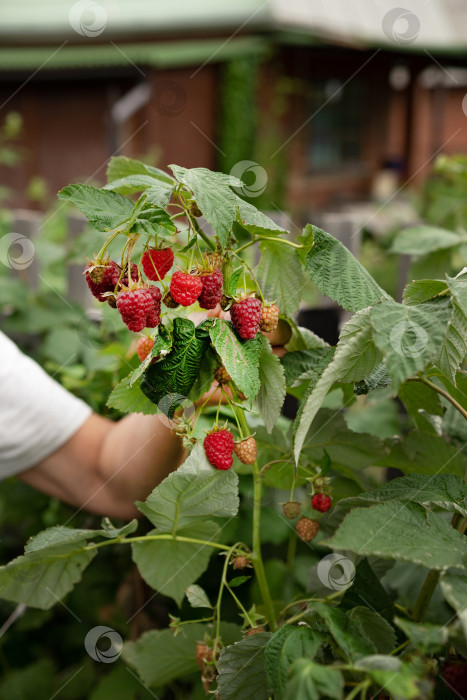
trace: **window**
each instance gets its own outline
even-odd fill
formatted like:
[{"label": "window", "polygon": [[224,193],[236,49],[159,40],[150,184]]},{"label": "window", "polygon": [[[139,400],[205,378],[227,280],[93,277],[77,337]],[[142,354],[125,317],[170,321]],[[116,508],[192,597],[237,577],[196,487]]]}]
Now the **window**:
[{"label": "window", "polygon": [[363,150],[365,97],[363,84],[355,79],[344,85],[341,81],[334,79],[314,81],[311,88],[310,111],[310,116],[314,115],[309,124],[308,161],[312,171],[332,170],[361,163]]}]

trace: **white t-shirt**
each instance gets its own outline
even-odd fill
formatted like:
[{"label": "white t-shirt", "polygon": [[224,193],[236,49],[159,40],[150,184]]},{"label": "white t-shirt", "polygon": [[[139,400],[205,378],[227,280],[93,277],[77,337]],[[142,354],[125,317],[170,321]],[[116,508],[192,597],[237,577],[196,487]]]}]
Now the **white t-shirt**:
[{"label": "white t-shirt", "polygon": [[83,424],[92,412],[89,406],[68,392],[46,373],[30,358],[24,355],[10,339],[0,331],[0,479],[34,466],[63,445]]}]

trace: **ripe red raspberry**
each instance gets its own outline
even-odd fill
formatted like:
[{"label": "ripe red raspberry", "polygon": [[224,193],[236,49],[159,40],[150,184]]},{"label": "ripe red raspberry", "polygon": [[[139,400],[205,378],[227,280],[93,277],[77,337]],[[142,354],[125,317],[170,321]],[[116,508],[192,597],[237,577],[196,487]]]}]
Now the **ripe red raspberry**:
[{"label": "ripe red raspberry", "polygon": [[283,504],[283,512],[286,518],[290,519],[294,519],[298,516],[300,512],[301,506],[300,502],[297,501],[291,502],[290,501]]},{"label": "ripe red raspberry", "polygon": [[456,661],[452,660],[445,662],[441,669],[441,675],[448,687],[461,697],[467,697],[467,663],[464,661]]},{"label": "ripe red raspberry", "polygon": [[139,338],[137,345],[137,353],[139,358],[142,363],[150,353],[152,349],[154,344],[154,340],[146,336],[143,336]]},{"label": "ripe red raspberry", "polygon": [[151,313],[147,317],[146,323],[147,327],[152,328],[156,327],[160,323],[161,305],[161,293],[159,289],[153,285],[151,285],[147,288],[153,299],[153,305]]},{"label": "ripe red raspberry", "polygon": [[203,286],[198,302],[201,308],[206,309],[214,309],[220,301],[222,296],[223,282],[223,278],[222,273],[219,269],[215,269],[212,273],[199,275],[203,285]]},{"label": "ripe red raspberry", "polygon": [[148,279],[155,281],[163,280],[165,276],[172,267],[174,260],[174,254],[171,248],[164,248],[160,249],[150,249],[144,252],[142,259],[142,265],[144,272]]},{"label": "ripe red raspberry", "polygon": [[204,440],[204,447],[207,458],[211,465],[220,470],[226,470],[232,467],[233,462],[234,440],[232,435],[227,429],[214,429],[214,431],[209,433]]},{"label": "ripe red raspberry", "polygon": [[262,307],[261,317],[260,324],[260,330],[266,332],[270,332],[275,331],[278,325],[279,317],[280,310],[276,304],[271,305]]},{"label": "ripe red raspberry", "polygon": [[217,382],[222,385],[229,383],[232,379],[230,375],[228,373],[224,366],[221,366],[216,369],[214,377]]},{"label": "ripe red raspberry", "polygon": [[170,286],[170,294],[174,301],[184,306],[189,306],[197,300],[201,293],[203,288],[203,284],[199,276],[177,271],[173,274]]},{"label": "ripe red raspberry", "polygon": [[308,542],[312,540],[317,534],[319,529],[319,523],[306,517],[301,517],[296,524],[296,531],[298,535],[303,541]]},{"label": "ripe red raspberry", "polygon": [[234,328],[240,337],[244,339],[251,339],[255,337],[258,331],[261,317],[261,301],[253,297],[249,297],[233,303],[230,312],[232,321]]},{"label": "ripe red raspberry", "polygon": [[[157,302],[154,294],[147,287],[141,287],[134,290],[122,291],[117,296],[117,307],[122,317],[122,319],[129,329],[135,332],[139,332],[146,327],[155,327],[160,320],[160,316],[157,316]],[[160,296],[159,298],[159,313],[160,311]]]},{"label": "ripe red raspberry", "polygon": [[332,500],[330,496],[318,493],[317,493],[312,496],[311,503],[313,509],[322,512],[326,512],[331,508],[332,504]]},{"label": "ripe red raspberry", "polygon": [[105,302],[107,299],[103,294],[107,292],[113,292],[121,273],[121,269],[115,261],[106,260],[100,264],[94,263],[89,263],[85,268],[84,272],[86,281],[93,296],[101,302]]},{"label": "ripe red raspberry", "polygon": [[252,435],[234,444],[234,449],[235,453],[239,460],[244,464],[249,465],[253,464],[256,460],[257,454],[257,447],[255,438]]}]

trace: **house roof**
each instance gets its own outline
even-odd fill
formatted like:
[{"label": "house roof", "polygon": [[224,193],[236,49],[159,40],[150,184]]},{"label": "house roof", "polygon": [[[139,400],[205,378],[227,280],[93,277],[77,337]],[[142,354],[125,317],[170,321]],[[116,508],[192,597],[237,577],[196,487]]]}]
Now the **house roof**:
[{"label": "house roof", "polygon": [[[122,46],[144,62],[157,64],[171,51],[160,41],[171,36],[197,38],[197,49],[193,40],[188,55],[193,49],[197,61],[202,53],[200,34],[223,34],[218,46],[238,45],[237,40],[246,34],[272,34],[279,42],[318,41],[364,47],[379,47],[399,51],[431,51],[441,53],[465,53],[467,49],[467,3],[463,0],[384,0],[237,0],[225,4],[217,0],[179,0],[175,3],[164,0],[81,0],[65,2],[61,0],[17,0],[4,4],[0,12],[0,39],[3,45],[0,49],[0,67],[27,64],[29,68],[39,66],[42,53],[22,48],[42,43],[49,55],[64,41],[69,42],[51,61],[50,67],[60,67],[68,61],[73,65],[117,61],[116,50],[109,51],[112,42],[125,42]],[[143,47],[137,56],[136,44],[131,49],[127,42],[153,41]],[[186,42],[177,44],[182,56],[187,50]],[[220,57],[226,53],[219,49]]]}]

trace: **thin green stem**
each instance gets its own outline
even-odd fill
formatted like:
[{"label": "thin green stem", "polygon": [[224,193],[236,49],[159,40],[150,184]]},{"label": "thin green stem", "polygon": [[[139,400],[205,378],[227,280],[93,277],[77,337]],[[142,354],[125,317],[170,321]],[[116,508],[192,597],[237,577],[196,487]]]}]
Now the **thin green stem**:
[{"label": "thin green stem", "polygon": [[187,212],[188,217],[193,227],[196,232],[212,250],[216,250],[216,245],[213,239],[207,236],[207,234],[202,230],[197,221],[191,214]]},{"label": "thin green stem", "polygon": [[115,544],[124,544],[136,542],[142,542],[162,540],[174,540],[207,546],[224,551],[229,551],[231,548],[225,545],[213,541],[209,541],[166,533],[163,533],[155,535],[149,535],[126,538],[117,538],[87,545],[84,549],[87,550],[92,550]]},{"label": "thin green stem", "polygon": [[258,290],[259,295],[264,306],[266,303],[260,286],[250,266],[235,252],[234,251],[234,256],[239,258],[239,259],[245,267],[246,267]]},{"label": "thin green stem", "polygon": [[[271,630],[274,631],[276,627],[276,617],[274,607],[266,577],[262,558],[260,533],[261,511],[262,481],[260,475],[259,467],[257,461],[252,466],[254,485],[253,526],[252,540],[253,544],[252,560],[258,584],[266,611],[266,616]],[[243,410],[237,412],[244,436],[250,436],[250,431]]]},{"label": "thin green stem", "polygon": [[226,582],[225,580],[225,586],[230,593],[234,599],[238,607],[239,607],[243,614],[250,627],[254,627],[255,626],[249,615],[247,611],[236,595],[228,584],[227,580]]},{"label": "thin green stem", "polygon": [[368,688],[370,681],[366,680],[357,685],[346,697],[345,700],[352,700],[357,697],[358,694],[364,691]]},{"label": "thin green stem", "polygon": [[236,249],[235,253],[238,255],[241,252],[255,244],[257,242],[256,239],[254,239],[246,243],[237,249]]},{"label": "thin green stem", "polygon": [[101,248],[97,255],[97,260],[101,260],[107,248],[110,244],[121,232],[121,230],[118,230],[108,237]]},{"label": "thin green stem", "polygon": [[226,577],[230,558],[237,545],[236,544],[231,547],[227,547],[228,553],[225,558],[220,586],[217,600],[215,608],[216,620],[216,634],[213,646],[213,657],[216,658],[217,654],[217,647],[219,643],[220,636],[221,609],[222,597],[224,588],[226,585]]},{"label": "thin green stem", "polygon": [[259,240],[267,240],[276,242],[286,244],[295,248],[300,249],[304,247],[302,244],[298,244],[288,240],[284,238],[274,237],[267,237],[262,235],[258,235],[257,238]]},{"label": "thin green stem", "polygon": [[450,402],[463,417],[467,420],[467,411],[445,390],[429,380],[423,377],[409,377],[407,381],[418,381],[426,385],[445,398]]},{"label": "thin green stem", "polygon": [[440,571],[432,569],[434,570],[430,570],[421,589],[414,607],[413,614],[413,620],[417,622],[422,621],[430,602],[440,576]]}]

